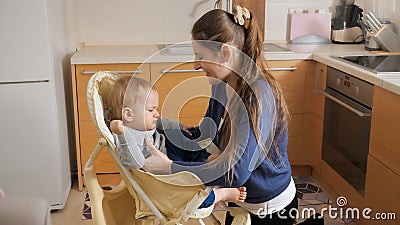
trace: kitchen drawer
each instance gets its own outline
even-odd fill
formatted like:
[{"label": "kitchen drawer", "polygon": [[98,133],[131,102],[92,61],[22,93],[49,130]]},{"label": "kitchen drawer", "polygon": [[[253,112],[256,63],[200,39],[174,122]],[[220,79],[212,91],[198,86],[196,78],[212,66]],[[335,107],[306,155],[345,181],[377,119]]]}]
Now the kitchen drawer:
[{"label": "kitchen drawer", "polygon": [[319,119],[323,120],[324,116],[324,112],[325,98],[322,94],[316,92],[316,89],[325,90],[326,88],[326,83],[327,65],[322,63],[314,62],[309,62],[308,73],[306,77],[305,104],[305,113],[312,113],[316,115]]},{"label": "kitchen drawer", "polygon": [[[82,163],[81,166],[83,171],[84,166],[88,159],[90,155],[96,146],[99,138],[99,135],[92,121],[86,120],[88,121],[79,121],[79,133],[81,142],[80,143],[80,153]],[[113,160],[105,147],[101,152],[97,158],[93,163],[97,173],[114,173],[118,172]]]},{"label": "kitchen drawer", "polygon": [[374,88],[374,94],[372,115],[371,124],[369,153],[399,175],[400,175],[400,165],[399,161],[400,157],[400,139],[398,134],[400,125],[400,96],[376,86]]},{"label": "kitchen drawer", "polygon": [[304,155],[306,150],[303,145],[304,122],[305,104],[305,97],[306,79],[308,71],[308,61],[290,60],[288,61],[266,61],[269,70],[273,77],[279,82],[282,87],[291,116],[288,122],[288,142],[287,151],[290,163],[293,165],[308,165],[308,160]]},{"label": "kitchen drawer", "polygon": [[[204,108],[200,110],[199,109],[199,105],[205,107],[203,106],[208,106],[209,98],[210,97],[197,97],[190,100],[184,104],[177,117],[173,117],[167,116],[167,118],[171,119],[178,120],[182,123],[188,125],[195,126],[199,125],[205,114],[205,109]],[[172,113],[170,114],[174,114],[176,113]]]},{"label": "kitchen drawer", "polygon": [[200,71],[193,71],[193,63],[155,63],[151,65],[151,80],[159,94],[160,98],[159,107],[159,111],[162,117],[181,120],[181,122],[188,121],[193,125],[198,125],[192,123],[197,123],[204,117],[208,105],[208,101],[211,94],[211,87],[204,72]]},{"label": "kitchen drawer", "polygon": [[298,114],[304,113],[305,109],[305,83],[307,72],[307,61],[267,61],[268,67],[271,73],[279,82],[282,86],[285,92],[286,100],[291,114]]}]

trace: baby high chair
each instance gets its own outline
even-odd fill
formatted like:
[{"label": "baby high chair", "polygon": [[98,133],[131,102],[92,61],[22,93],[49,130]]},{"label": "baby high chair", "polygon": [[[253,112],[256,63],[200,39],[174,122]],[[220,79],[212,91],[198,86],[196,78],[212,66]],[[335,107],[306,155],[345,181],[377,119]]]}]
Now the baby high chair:
[{"label": "baby high chair", "polygon": [[[91,201],[92,221],[97,225],[154,224],[157,222],[161,224],[181,224],[192,218],[198,219],[200,224],[204,224],[202,218],[209,216],[213,224],[220,224],[218,220],[211,214],[213,206],[203,209],[198,209],[198,207],[208,195],[212,191],[213,187],[205,187],[197,176],[188,172],[182,172],[170,175],[156,175],[140,170],[129,170],[123,166],[116,152],[116,147],[113,136],[106,124],[108,113],[105,113],[103,106],[113,86],[115,81],[119,76],[118,74],[109,72],[98,72],[91,77],[88,83],[87,92],[87,100],[91,117],[95,124],[100,137],[97,145],[91,154],[84,168],[84,177]],[[119,171],[122,178],[121,184],[109,191],[102,189],[99,183],[92,163],[104,147],[107,149]],[[231,211],[235,217],[234,224],[249,224],[250,219],[248,213],[241,210],[236,209]]]}]

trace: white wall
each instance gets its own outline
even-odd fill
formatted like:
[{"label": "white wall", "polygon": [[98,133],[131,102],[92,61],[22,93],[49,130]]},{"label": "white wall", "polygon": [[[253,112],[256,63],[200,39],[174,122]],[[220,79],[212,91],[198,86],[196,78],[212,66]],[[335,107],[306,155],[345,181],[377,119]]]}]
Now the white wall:
[{"label": "white wall", "polygon": [[74,10],[69,14],[74,17],[76,30],[76,42],[99,43],[143,43],[166,42],[177,42],[190,40],[190,29],[194,22],[203,14],[214,7],[214,1],[208,0],[153,0],[149,1],[135,0],[74,0]]},{"label": "white wall", "polygon": [[[65,0],[65,4],[67,19],[67,40],[68,49],[74,49],[79,43],[100,44],[132,44],[162,42],[178,42],[190,40],[190,30],[194,22],[203,14],[214,7],[214,0],[153,0],[149,1],[135,0]],[[286,42],[287,11],[291,8],[330,8],[337,0],[266,0],[266,10],[265,37],[266,41]],[[356,0],[356,4],[368,10],[371,10],[373,0]],[[393,19],[398,30],[400,18],[400,4],[399,0],[392,0],[397,2],[397,9]],[[374,0],[377,1],[393,1],[391,0]]]},{"label": "white wall", "polygon": [[303,9],[307,8],[312,9],[321,9],[323,8],[328,9],[332,4],[332,0],[266,0],[266,10],[265,33],[265,41],[275,41],[282,42],[286,41],[287,23],[287,18],[288,10],[295,8]]},{"label": "white wall", "polygon": [[[265,39],[268,41],[286,41],[286,35],[287,15],[288,9],[295,8],[309,8],[313,9],[324,8],[328,8],[332,12],[332,6],[338,4],[339,0],[302,0],[298,1],[294,0],[266,0],[266,4]],[[387,12],[395,12],[393,13],[389,13],[392,21],[395,25],[395,30],[398,34],[400,30],[400,0],[356,0],[355,4],[361,7],[365,11],[371,11],[377,14],[378,9],[378,5]]]}]

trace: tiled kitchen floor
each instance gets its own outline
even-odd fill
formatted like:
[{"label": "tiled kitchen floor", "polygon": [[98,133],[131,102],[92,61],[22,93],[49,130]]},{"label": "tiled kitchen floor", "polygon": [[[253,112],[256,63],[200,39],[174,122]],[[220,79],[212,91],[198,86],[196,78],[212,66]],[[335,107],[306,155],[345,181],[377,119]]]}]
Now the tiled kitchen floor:
[{"label": "tiled kitchen floor", "polygon": [[330,213],[334,216],[329,216],[329,212],[326,210],[323,211],[323,209],[336,208],[341,208],[336,205],[336,199],[331,199],[319,186],[311,177],[306,176],[302,177],[294,177],[295,183],[296,183],[297,195],[299,202],[299,212],[300,218],[296,221],[299,222],[305,221],[304,220],[301,215],[303,214],[307,217],[314,214],[315,211],[317,213],[324,212],[323,214],[325,225],[340,225],[345,224],[352,225],[356,225],[356,223],[349,219],[344,218],[340,215],[336,215],[336,213]]},{"label": "tiled kitchen floor", "polygon": [[[302,212],[304,212],[305,216],[311,215],[315,212],[321,212],[322,208],[334,207],[339,208],[336,204],[336,199],[332,200],[318,185],[311,177],[303,176],[305,177],[294,177],[297,190],[297,196],[299,200],[299,213],[300,217]],[[82,213],[85,201],[86,193],[86,188],[81,192],[78,191],[77,182],[75,182],[72,188],[66,205],[64,209],[51,212],[53,225],[67,225],[71,224],[78,225],[87,225],[92,224],[90,219],[83,219]],[[325,225],[341,225],[345,224],[352,225],[356,224],[350,220],[342,219],[338,216],[335,218],[330,218],[327,211],[325,211],[324,216]],[[213,214],[223,223],[225,215],[225,211],[218,207],[218,211]],[[185,225],[199,224],[195,221],[189,221]],[[301,222],[305,219],[299,218],[297,222]],[[206,224],[211,224],[206,218]],[[85,212],[89,212],[87,208]]]}]

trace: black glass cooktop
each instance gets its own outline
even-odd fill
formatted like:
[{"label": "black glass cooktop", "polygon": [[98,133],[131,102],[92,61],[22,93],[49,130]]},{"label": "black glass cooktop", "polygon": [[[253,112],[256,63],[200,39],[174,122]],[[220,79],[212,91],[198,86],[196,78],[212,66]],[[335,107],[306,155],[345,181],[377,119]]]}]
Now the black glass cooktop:
[{"label": "black glass cooktop", "polygon": [[400,55],[392,55],[384,56],[380,55],[378,56],[348,56],[332,57],[340,60],[360,67],[366,69],[370,71],[378,74],[393,73],[400,73]]}]

